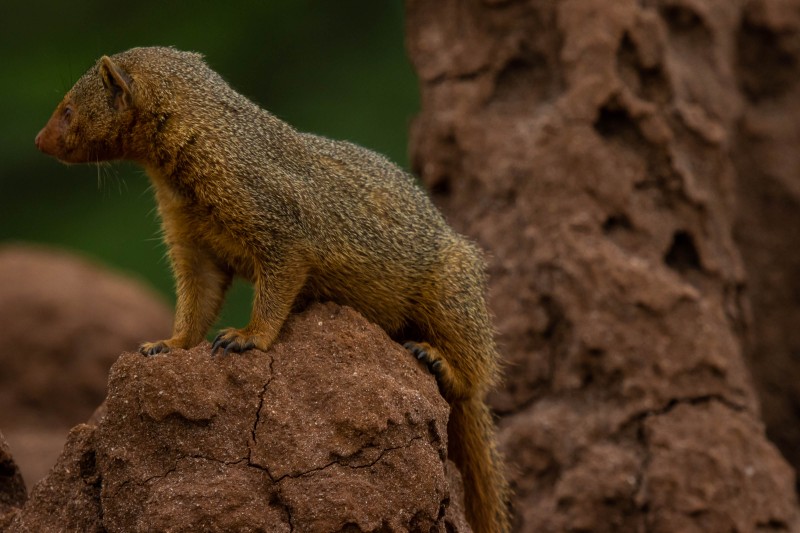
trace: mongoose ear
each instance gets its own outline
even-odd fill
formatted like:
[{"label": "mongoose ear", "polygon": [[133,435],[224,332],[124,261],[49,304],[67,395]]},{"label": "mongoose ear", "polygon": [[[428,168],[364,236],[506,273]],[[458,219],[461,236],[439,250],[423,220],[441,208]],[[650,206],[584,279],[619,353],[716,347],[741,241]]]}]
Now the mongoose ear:
[{"label": "mongoose ear", "polygon": [[132,81],[128,73],[108,56],[102,56],[99,69],[101,78],[114,107],[118,111],[122,111],[132,106],[133,102],[132,91]]}]

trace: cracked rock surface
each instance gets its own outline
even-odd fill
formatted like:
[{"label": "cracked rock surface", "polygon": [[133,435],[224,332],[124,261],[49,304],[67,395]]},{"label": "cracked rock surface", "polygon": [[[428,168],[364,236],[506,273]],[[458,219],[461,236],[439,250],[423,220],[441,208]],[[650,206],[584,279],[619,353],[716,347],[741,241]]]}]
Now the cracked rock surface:
[{"label": "cracked rock surface", "polygon": [[[407,4],[407,47],[421,84],[421,112],[413,124],[411,144],[414,166],[454,226],[489,251],[489,295],[501,351],[508,361],[505,385],[490,398],[500,416],[500,441],[511,465],[516,531],[660,531],[704,532],[800,531],[794,472],[764,431],[760,401],[764,397],[771,434],[779,437],[784,452],[800,463],[797,414],[798,216],[797,94],[800,81],[800,3],[796,0],[547,0],[536,2],[489,0],[469,2],[408,0]],[[766,292],[748,293],[748,275]],[[752,367],[746,361],[751,339],[756,340]]]},{"label": "cracked rock surface", "polygon": [[9,531],[341,531],[468,531],[459,510],[458,476],[446,461],[446,429],[448,409],[428,371],[381,330],[350,309],[320,303],[289,320],[270,352],[253,351],[240,355],[211,357],[209,344],[152,357],[125,352],[112,367],[105,409],[95,423],[74,427],[63,453],[52,472],[34,488],[28,502],[13,519]]}]

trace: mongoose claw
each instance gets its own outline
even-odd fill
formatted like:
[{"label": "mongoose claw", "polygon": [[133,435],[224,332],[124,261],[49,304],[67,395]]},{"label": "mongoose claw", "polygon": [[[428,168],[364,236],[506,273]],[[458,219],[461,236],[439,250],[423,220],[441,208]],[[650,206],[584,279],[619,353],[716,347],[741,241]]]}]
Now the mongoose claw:
[{"label": "mongoose claw", "polygon": [[255,343],[251,340],[242,340],[235,331],[229,330],[223,330],[217,335],[212,344],[212,357],[221,347],[223,350],[223,356],[227,356],[230,352],[239,353],[252,349],[256,347]]},{"label": "mongoose claw", "polygon": [[215,355],[217,350],[222,346],[223,342],[223,340],[224,332],[220,332],[215,338],[212,343],[212,355]]},{"label": "mongoose claw", "polygon": [[425,355],[426,355],[426,351],[415,342],[405,342],[404,347],[412,353],[417,359],[422,360]]},{"label": "mongoose claw", "polygon": [[433,357],[429,351],[425,347],[425,345],[414,342],[405,342],[404,347],[412,353],[417,359],[426,364],[426,365],[440,384],[443,377],[444,367],[443,361],[437,357]]}]

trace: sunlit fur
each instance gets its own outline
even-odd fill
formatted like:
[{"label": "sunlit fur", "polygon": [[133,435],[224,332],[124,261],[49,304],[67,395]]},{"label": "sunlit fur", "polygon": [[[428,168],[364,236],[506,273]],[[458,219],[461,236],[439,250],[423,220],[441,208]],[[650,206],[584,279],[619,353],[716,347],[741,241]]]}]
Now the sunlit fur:
[{"label": "sunlit fur", "polygon": [[482,398],[497,379],[497,357],[484,298],[484,266],[478,249],[452,230],[411,176],[380,155],[347,142],[339,142],[299,132],[239,94],[207,66],[200,55],[167,48],[138,48],[101,60],[79,80],[60,105],[36,142],[43,151],[68,162],[128,159],[142,164],[152,180],[177,287],[177,305],[173,337],[141,346],[149,354],[200,344],[215,320],[234,274],[251,281],[256,287],[251,320],[245,328],[223,330],[219,344],[233,351],[270,347],[292,307],[311,300],[329,300],[353,307],[399,340],[416,340],[437,366],[441,390],[451,404],[450,452],[465,477],[467,517],[477,533],[508,530],[507,489],[494,446],[493,423]]}]

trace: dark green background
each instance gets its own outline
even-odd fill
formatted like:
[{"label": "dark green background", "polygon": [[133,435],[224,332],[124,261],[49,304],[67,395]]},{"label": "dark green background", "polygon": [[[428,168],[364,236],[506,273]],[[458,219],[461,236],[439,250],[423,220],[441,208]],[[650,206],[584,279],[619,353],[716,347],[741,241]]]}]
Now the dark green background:
[{"label": "dark green background", "polygon": [[[173,302],[173,287],[147,177],[142,170],[129,164],[64,166],[36,151],[32,140],[73,82],[100,57],[136,46],[165,45],[202,52],[211,66],[245,95],[301,130],[353,141],[381,152],[407,168],[406,142],[409,122],[418,107],[416,81],[403,47],[402,2],[368,0],[269,0],[261,2],[35,2],[4,2],[0,16],[0,118],[0,240],[47,243],[78,252],[121,271],[143,278]],[[239,281],[230,293],[220,323],[243,326],[249,315],[250,287]]]}]

